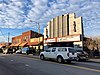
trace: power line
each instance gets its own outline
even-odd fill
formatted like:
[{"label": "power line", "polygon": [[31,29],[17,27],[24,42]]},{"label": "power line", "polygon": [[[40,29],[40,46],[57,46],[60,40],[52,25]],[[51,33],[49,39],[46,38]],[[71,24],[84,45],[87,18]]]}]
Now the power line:
[{"label": "power line", "polygon": [[6,38],[1,29],[0,30],[0,31],[3,37]]}]

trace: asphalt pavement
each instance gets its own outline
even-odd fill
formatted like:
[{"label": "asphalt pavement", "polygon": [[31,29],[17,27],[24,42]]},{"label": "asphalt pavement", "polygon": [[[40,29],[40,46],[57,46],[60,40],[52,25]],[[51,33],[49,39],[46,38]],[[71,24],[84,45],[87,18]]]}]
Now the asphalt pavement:
[{"label": "asphalt pavement", "polygon": [[[35,55],[29,54],[31,55],[20,54],[18,54],[16,55],[20,55],[24,57],[27,57],[39,59],[39,55]],[[90,59],[86,61],[88,62],[97,63],[100,63],[100,59],[88,58]]]},{"label": "asphalt pavement", "polygon": [[[62,64],[56,63],[58,62],[48,61],[43,61],[39,59],[30,57],[29,56],[25,57],[27,56],[17,55],[0,55],[0,75],[100,75],[100,65],[99,63],[83,62],[72,62],[72,64],[68,64],[66,63]],[[86,67],[88,66],[93,66],[91,67]],[[79,66],[82,65],[84,66]]]},{"label": "asphalt pavement", "polygon": [[[68,65],[80,66],[79,67],[86,67],[86,68],[97,69],[97,70],[100,70],[100,59],[90,59],[86,61],[74,62]],[[35,58],[35,59],[40,59],[39,56],[33,55],[31,53],[30,55],[25,55],[25,54],[18,54],[23,57],[22,57]],[[48,60],[48,61],[51,61],[51,62],[57,62],[52,60]],[[96,63],[98,63],[97,65]],[[47,60],[46,60],[47,61]],[[65,64],[66,64],[66,63]],[[68,63],[67,63],[68,64]],[[99,65],[98,64],[99,64]]]}]

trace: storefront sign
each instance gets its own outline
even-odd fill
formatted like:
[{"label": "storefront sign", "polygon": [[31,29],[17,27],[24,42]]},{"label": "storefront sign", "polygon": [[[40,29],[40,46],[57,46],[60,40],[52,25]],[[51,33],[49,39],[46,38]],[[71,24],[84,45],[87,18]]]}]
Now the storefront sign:
[{"label": "storefront sign", "polygon": [[29,40],[31,41],[29,42],[38,42],[38,38],[33,38]]},{"label": "storefront sign", "polygon": [[61,37],[63,38],[57,38],[58,43],[59,42],[63,41],[67,41],[67,38],[65,37]]},{"label": "storefront sign", "polygon": [[57,38],[57,42],[61,42],[72,41],[80,41],[80,35],[76,36],[71,36],[65,37]]},{"label": "storefront sign", "polygon": [[56,42],[55,38],[53,39],[47,39],[46,42]]}]

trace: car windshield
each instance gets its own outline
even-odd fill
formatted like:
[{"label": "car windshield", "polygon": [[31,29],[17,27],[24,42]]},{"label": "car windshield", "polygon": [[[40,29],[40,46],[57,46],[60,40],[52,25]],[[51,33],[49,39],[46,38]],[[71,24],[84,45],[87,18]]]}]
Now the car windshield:
[{"label": "car windshield", "polygon": [[77,53],[85,54],[85,52],[81,50],[77,50]]},{"label": "car windshield", "polygon": [[28,48],[24,48],[21,50],[26,51],[28,50]]},{"label": "car windshield", "polygon": [[44,50],[44,51],[49,52],[51,51],[47,49],[48,50]]}]

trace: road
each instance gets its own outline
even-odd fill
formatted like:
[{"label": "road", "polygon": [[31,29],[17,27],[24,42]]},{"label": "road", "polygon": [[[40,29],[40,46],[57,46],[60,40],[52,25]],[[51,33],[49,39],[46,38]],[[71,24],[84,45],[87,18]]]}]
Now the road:
[{"label": "road", "polygon": [[100,65],[99,63],[85,62],[72,62],[72,64],[66,64],[68,63],[61,64],[51,61],[44,61],[37,59],[33,58],[25,57],[18,55],[0,55],[0,75],[100,75]]}]

